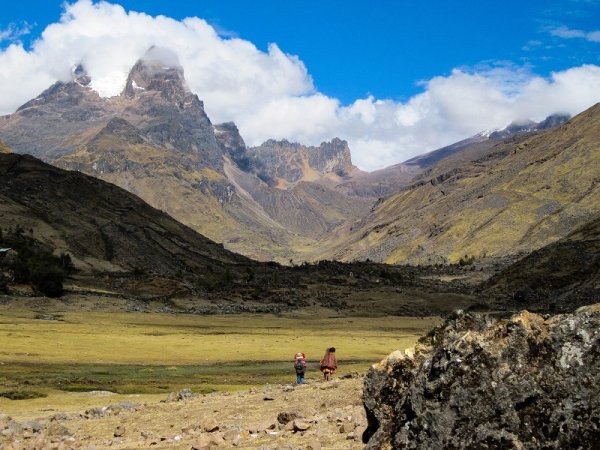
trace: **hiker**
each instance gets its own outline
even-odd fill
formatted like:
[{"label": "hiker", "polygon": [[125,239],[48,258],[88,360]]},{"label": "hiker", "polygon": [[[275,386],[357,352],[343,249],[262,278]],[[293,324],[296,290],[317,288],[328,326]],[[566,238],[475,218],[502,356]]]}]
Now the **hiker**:
[{"label": "hiker", "polygon": [[304,379],[305,372],[307,365],[306,360],[306,356],[304,352],[298,352],[295,356],[294,363],[294,367],[296,372],[297,378],[297,384],[304,384]]},{"label": "hiker", "polygon": [[334,373],[337,368],[337,361],[335,353],[336,350],[335,347],[332,347],[327,349],[325,354],[323,358],[320,362],[320,369],[323,373],[324,379],[325,381],[329,381],[331,379],[331,375]]}]

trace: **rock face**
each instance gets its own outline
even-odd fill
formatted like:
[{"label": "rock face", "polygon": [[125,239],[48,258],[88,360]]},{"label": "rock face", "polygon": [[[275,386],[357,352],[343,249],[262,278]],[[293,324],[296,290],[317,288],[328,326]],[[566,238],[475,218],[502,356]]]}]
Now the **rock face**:
[{"label": "rock face", "polygon": [[261,179],[266,180],[274,184],[285,185],[295,183],[302,180],[313,181],[321,177],[329,177],[332,181],[340,182],[351,175],[361,172],[352,164],[350,151],[346,141],[336,138],[328,142],[324,142],[318,147],[304,146],[297,143],[291,143],[285,140],[280,141],[268,140],[260,146],[249,149],[248,155],[251,161],[251,167]]},{"label": "rock face", "polygon": [[370,425],[363,436],[367,449],[514,448],[524,449],[543,448],[597,448],[600,431],[600,396],[597,389],[600,378],[600,304],[582,308],[573,314],[545,318],[525,311],[507,320],[496,320],[460,312],[453,315],[441,326],[422,339],[413,357],[397,351],[371,368],[365,380],[363,398]]}]

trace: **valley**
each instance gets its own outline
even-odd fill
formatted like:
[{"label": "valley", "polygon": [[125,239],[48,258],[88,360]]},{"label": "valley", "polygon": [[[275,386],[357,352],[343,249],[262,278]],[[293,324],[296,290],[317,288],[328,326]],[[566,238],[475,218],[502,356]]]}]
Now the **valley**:
[{"label": "valley", "polygon": [[[235,122],[212,123],[203,100],[191,89],[176,52],[152,44],[129,69],[123,86],[115,96],[101,96],[82,59],[66,75],[0,120],[0,450],[143,447],[209,449],[220,447],[275,449],[363,448],[399,449],[418,438],[422,448],[530,448],[520,442],[582,442],[583,449],[600,430],[598,398],[589,394],[598,381],[600,274],[600,102],[573,116],[557,112],[538,122],[517,118],[504,128],[484,131],[382,169],[366,173],[353,163],[351,145],[340,135],[311,145],[282,137],[248,145]],[[375,101],[370,97],[347,108],[334,102],[339,120],[369,121],[376,108],[387,108],[393,100]],[[339,367],[332,382],[322,381],[318,360],[329,346],[337,348]],[[307,384],[295,386],[292,359],[298,350],[308,353]],[[422,119],[396,110],[393,127],[415,125]]]}]

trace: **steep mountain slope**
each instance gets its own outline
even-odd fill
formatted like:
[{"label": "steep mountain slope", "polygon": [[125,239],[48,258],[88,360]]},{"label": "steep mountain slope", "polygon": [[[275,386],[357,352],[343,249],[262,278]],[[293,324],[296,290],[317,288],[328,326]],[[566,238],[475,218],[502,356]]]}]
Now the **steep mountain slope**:
[{"label": "steep mountain slope", "polygon": [[336,188],[340,191],[360,196],[380,198],[386,197],[399,192],[403,188],[409,185],[422,175],[426,175],[432,168],[450,160],[455,164],[460,165],[481,157],[488,153],[499,141],[525,134],[556,127],[567,121],[571,117],[565,114],[554,114],[539,122],[529,121],[512,123],[502,130],[490,131],[484,131],[468,138],[433,151],[412,158],[404,162],[369,173],[359,173],[350,180],[342,183]]},{"label": "steep mountain slope", "polygon": [[[55,254],[68,253],[78,271],[67,280],[66,296],[84,308],[104,308],[104,303],[116,298],[135,310],[162,310],[190,313],[279,312],[301,308],[325,309],[350,313],[419,315],[445,313],[456,307],[467,307],[473,302],[464,286],[421,279],[416,269],[369,263],[344,264],[332,262],[288,267],[272,263],[260,263],[232,253],[115,185],[74,171],[67,171],[44,163],[28,155],[0,154],[0,214],[1,242],[16,235]],[[30,297],[30,290],[21,295],[23,286],[9,285],[10,298]],[[0,264],[0,276],[8,269]]]},{"label": "steep mountain slope", "polygon": [[11,153],[11,149],[3,143],[0,140],[0,153]]},{"label": "steep mountain slope", "polygon": [[135,196],[113,185],[77,172],[65,171],[44,163],[28,155],[2,154],[0,158],[0,177],[6,181],[0,184],[0,212],[3,230],[21,228],[29,236],[57,251],[68,252],[73,258],[78,269],[89,273],[95,271],[124,272],[141,269],[165,276],[171,276],[176,273],[193,272],[201,277],[208,271],[217,271],[239,264],[251,264],[248,259],[230,252],[176,221],[166,214],[151,207]]},{"label": "steep mountain slope", "polygon": [[[89,86],[90,80],[81,66],[74,70],[72,82],[57,83],[14,113],[0,119],[0,137],[19,153],[28,153],[63,168],[78,170],[121,186],[210,238],[223,243],[229,248],[257,259],[287,261],[292,257],[300,260],[320,235],[338,225],[348,217],[356,219],[371,206],[363,199],[342,197],[320,180],[334,179],[330,185],[342,179],[341,169],[353,170],[346,144],[339,141],[323,144],[324,152],[310,151],[306,161],[293,161],[311,174],[304,180],[318,185],[291,186],[283,190],[264,182],[255,167],[265,167],[245,145],[234,124],[213,125],[204,110],[204,105],[188,88],[176,56],[167,50],[154,47],[132,68],[121,95],[109,99],[101,98]],[[301,209],[296,216],[285,215],[291,206]],[[252,167],[243,164],[252,160]]]},{"label": "steep mountain slope", "polygon": [[600,105],[596,105],[558,128],[510,139],[496,144],[478,159],[449,168],[446,164],[438,164],[422,178],[399,193],[381,201],[365,219],[344,230],[338,230],[337,243],[324,251],[322,255],[349,260],[369,258],[376,261],[421,263],[454,262],[467,255],[479,258],[486,256],[503,256],[531,251],[564,237],[600,212]]},{"label": "steep mountain slope", "polygon": [[600,215],[561,240],[533,252],[514,264],[487,280],[481,290],[484,297],[496,297],[496,304],[509,305],[517,309],[526,308],[532,310],[569,311],[586,304],[592,303],[600,298]]}]

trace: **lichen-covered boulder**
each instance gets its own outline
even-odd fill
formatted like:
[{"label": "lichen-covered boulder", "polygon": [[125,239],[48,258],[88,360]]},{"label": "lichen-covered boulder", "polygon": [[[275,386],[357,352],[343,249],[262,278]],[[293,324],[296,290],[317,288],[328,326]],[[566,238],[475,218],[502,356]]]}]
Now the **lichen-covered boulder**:
[{"label": "lichen-covered boulder", "polygon": [[600,444],[600,304],[581,308],[575,313],[550,317],[523,312],[507,320],[497,320],[482,316],[458,312],[420,341],[413,354],[395,352],[371,368],[365,380],[363,398],[369,425],[363,436],[368,449],[475,449],[599,448]]}]

